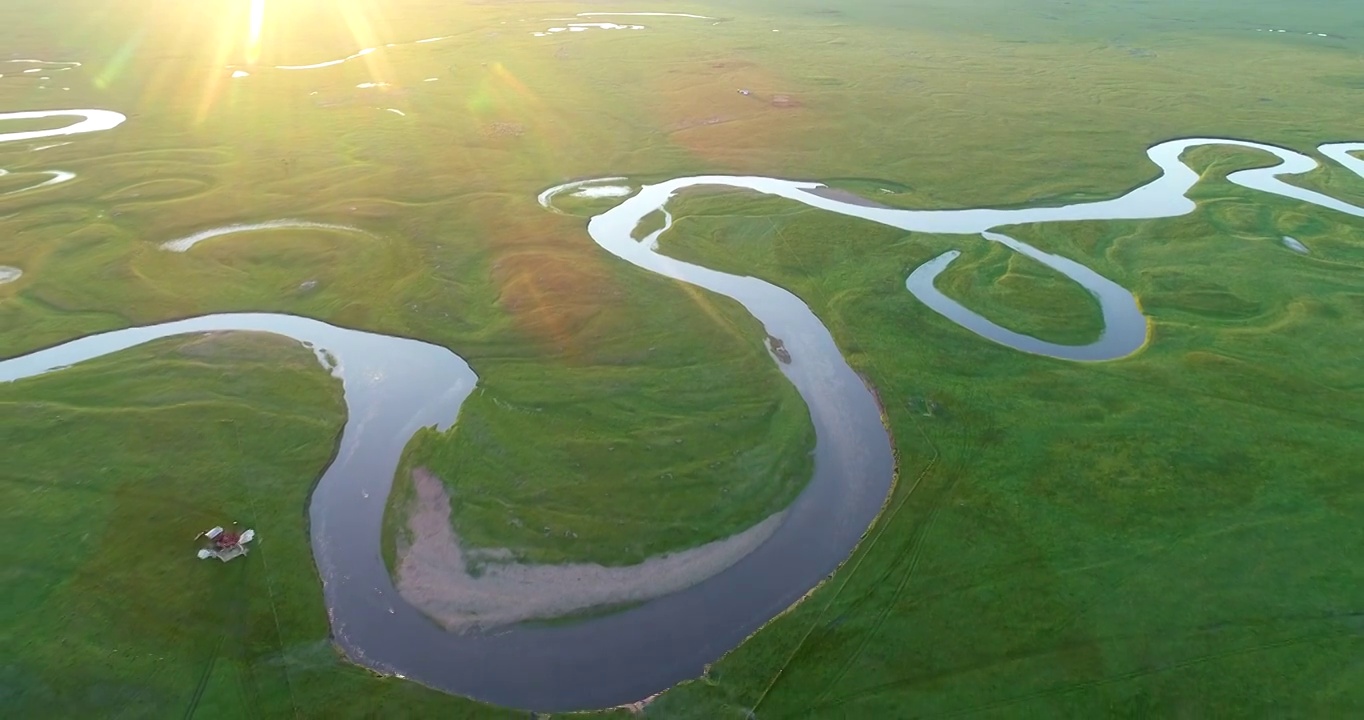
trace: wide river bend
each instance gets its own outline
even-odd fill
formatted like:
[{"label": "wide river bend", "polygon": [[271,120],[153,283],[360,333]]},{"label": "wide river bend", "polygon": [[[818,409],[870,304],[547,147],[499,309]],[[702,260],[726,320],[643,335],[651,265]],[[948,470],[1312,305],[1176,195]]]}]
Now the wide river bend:
[{"label": "wide river bend", "polygon": [[[311,500],[312,542],[336,641],[353,660],[370,668],[497,704],[546,711],[598,708],[636,701],[693,676],[807,593],[847,558],[878,512],[890,489],[895,460],[875,397],[844,360],[828,330],[797,296],[760,279],[723,273],[658,254],[657,239],[672,223],[638,242],[631,235],[638,222],[686,187],[722,185],[777,195],[827,210],[920,232],[978,233],[1030,256],[1081,283],[1100,300],[1108,326],[1098,342],[1083,346],[1053,345],[1008,332],[932,290],[932,280],[955,256],[946,253],[910,274],[909,289],[930,307],[974,332],[1024,351],[1079,360],[1105,360],[1127,356],[1146,342],[1146,324],[1131,294],[1076,262],[1040,251],[989,230],[1000,225],[1061,220],[1154,218],[1188,213],[1194,206],[1184,195],[1198,176],[1178,160],[1184,149],[1205,143],[1255,147],[1279,156],[1280,166],[1232,174],[1238,184],[1363,217],[1359,207],[1281,182],[1276,176],[1313,169],[1317,161],[1286,149],[1238,141],[1195,139],[1162,143],[1148,153],[1163,172],[1157,179],[1115,200],[1053,208],[1006,210],[917,211],[870,207],[815,195],[821,185],[758,177],[702,176],[649,185],[588,222],[588,234],[604,249],[633,265],[734,298],[784,344],[791,361],[776,364],[807,402],[817,435],[814,477],[769,539],[734,565],[694,586],[617,614],[559,626],[517,626],[462,634],[448,633],[407,604],[395,591],[378,551],[385,500],[403,448],[420,427],[450,428],[478,379],[461,358],[444,348],[422,342],[347,329],[303,317],[260,313],[217,314],[97,334],[0,362],[0,383],[21,380],[169,336],[218,331],[262,331],[291,337],[313,348],[321,364],[343,382],[348,415],[337,456],[325,470]],[[124,118],[108,111],[74,110],[21,114],[26,118],[73,115],[83,121],[55,130],[0,134],[0,143],[112,129]],[[1364,144],[1322,146],[1322,152],[1362,176],[1356,153]],[[580,181],[541,194],[547,208],[562,189],[584,187]]]}]

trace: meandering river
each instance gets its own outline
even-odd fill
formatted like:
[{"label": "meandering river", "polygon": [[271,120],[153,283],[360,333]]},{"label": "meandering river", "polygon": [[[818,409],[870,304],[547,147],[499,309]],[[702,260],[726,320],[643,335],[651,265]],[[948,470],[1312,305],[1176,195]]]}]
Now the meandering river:
[{"label": "meandering river", "polygon": [[[1231,173],[1227,179],[1234,184],[1363,218],[1364,208],[1281,180],[1280,176],[1306,173],[1319,167],[1316,159],[1282,147],[1248,141],[1212,138],[1184,138],[1154,145],[1146,154],[1162,173],[1155,179],[1115,199],[1058,206],[1005,209],[918,210],[892,208],[815,193],[825,187],[821,184],[750,176],[700,176],[680,178],[643,187],[637,194],[589,221],[589,233],[604,249],[643,268],[730,295],[748,281],[669,258],[656,252],[657,232],[642,242],[634,242],[629,234],[642,218],[665,206],[674,194],[690,187],[715,186],[743,189],[786,198],[816,208],[915,232],[979,235],[1029,256],[1083,286],[1099,301],[1106,325],[1100,338],[1092,343],[1074,346],[1049,343],[1007,330],[945,296],[933,287],[933,281],[959,255],[952,250],[913,271],[906,282],[908,290],[933,310],[981,336],[1025,352],[1072,360],[1114,360],[1140,350],[1147,338],[1147,322],[1131,292],[1075,261],[1045,252],[991,230],[1008,225],[1087,220],[1135,220],[1174,217],[1192,212],[1197,205],[1186,197],[1200,176],[1180,160],[1183,152],[1198,146],[1219,145],[1249,148],[1269,153],[1280,159],[1277,165]],[[1364,162],[1350,153],[1364,151],[1364,143],[1332,143],[1318,149],[1346,169],[1364,178]],[[578,181],[542,192],[540,202],[548,207],[563,190],[591,188],[594,181]],[[792,297],[781,302],[789,308],[800,301]],[[599,182],[617,184],[620,178],[609,178]]]},{"label": "meandering river", "polygon": [[[0,120],[33,120],[54,117],[79,117],[80,121],[64,127],[20,132],[0,133],[0,143],[42,139],[50,137],[96,132],[110,129],[117,126],[127,119],[124,115],[113,111],[81,109],[64,111],[35,111],[0,113]],[[47,179],[28,186],[0,193],[0,198],[16,195],[74,180],[76,174],[63,170],[38,170],[30,174],[47,175]],[[0,176],[11,174],[6,169],[0,169]],[[16,60],[10,62],[43,62],[35,60]],[[51,145],[33,149],[47,149]]]},{"label": "meandering river", "polygon": [[[1059,271],[1092,291],[1104,309],[1106,332],[1097,342],[1081,346],[1052,345],[1001,328],[936,291],[931,282],[956,256],[946,253],[910,274],[908,289],[929,306],[975,333],[1024,351],[1079,360],[1117,359],[1138,350],[1147,338],[1145,320],[1130,293],[1075,261],[1041,251],[989,230],[1002,225],[1060,220],[1154,218],[1187,213],[1195,206],[1184,196],[1198,175],[1178,161],[1183,150],[1202,144],[1230,144],[1267,150],[1282,160],[1273,168],[1234,173],[1231,182],[1363,217],[1364,209],[1281,181],[1277,175],[1310,171],[1317,161],[1282,148],[1238,141],[1192,139],[1162,143],[1148,153],[1162,170],[1161,177],[1115,200],[1058,207],[1005,210],[915,211],[873,207],[813,195],[821,185],[757,177],[709,176],[682,178],[645,187],[587,223],[588,235],[607,252],[644,269],[735,298],[783,343],[790,361],[776,364],[807,402],[817,435],[814,477],[769,539],[729,568],[686,589],[620,613],[562,626],[521,626],[463,634],[448,633],[404,602],[394,590],[378,550],[385,499],[403,448],[419,427],[449,428],[478,379],[463,360],[447,349],[419,341],[347,329],[303,317],[259,313],[217,314],[93,335],[0,362],[0,382],[18,381],[173,335],[234,330],[268,332],[291,337],[314,348],[320,363],[343,383],[348,414],[337,457],[325,470],[311,500],[312,542],[336,641],[353,660],[370,668],[501,705],[551,711],[603,707],[636,701],[693,676],[804,595],[847,558],[878,512],[890,488],[894,460],[875,397],[843,359],[829,331],[798,297],[758,278],[725,274],[657,253],[657,240],[673,222],[639,241],[631,236],[637,224],[686,187],[722,185],[778,195],[822,209],[922,232],[984,234]],[[124,121],[123,115],[98,110],[0,114],[0,120],[70,115],[84,119],[63,129],[0,134],[0,143],[112,129]],[[1321,150],[1364,178],[1350,153],[1364,149],[1364,144],[1335,144]],[[548,208],[563,190],[590,190],[593,183],[578,182],[547,190],[539,199]],[[172,249],[224,233],[208,230],[187,237]]]}]

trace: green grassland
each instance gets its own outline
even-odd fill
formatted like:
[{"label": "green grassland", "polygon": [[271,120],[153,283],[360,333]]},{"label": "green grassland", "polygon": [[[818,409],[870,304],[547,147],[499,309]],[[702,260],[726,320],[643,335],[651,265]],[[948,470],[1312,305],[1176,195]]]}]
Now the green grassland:
[{"label": "green grassland", "polygon": [[[1204,208],[1187,218],[1141,223],[1056,224],[1008,230],[1042,249],[1082,260],[1134,290],[1153,321],[1153,343],[1134,360],[1093,366],[1024,356],[980,339],[905,298],[903,279],[910,269],[947,248],[963,248],[965,261],[987,267],[998,251],[977,240],[913,234],[755,198],[745,208],[772,219],[767,232],[737,231],[726,200],[687,197],[673,208],[681,217],[662,247],[676,257],[735,272],[762,267],[762,277],[794,290],[827,320],[852,361],[880,390],[900,449],[902,483],[871,539],[828,587],[715,667],[709,678],[666,695],[655,710],[660,717],[738,717],[755,706],[759,717],[856,717],[953,714],[1008,717],[1200,715],[1212,707],[1234,714],[1341,715],[1364,707],[1361,571],[1346,548],[1361,547],[1364,387],[1360,376],[1364,225],[1231,187],[1212,176],[1196,193]],[[1006,276],[997,287],[939,281],[946,291],[1005,325],[1060,339],[1087,323],[1073,314],[1028,315],[1078,298],[1047,278]],[[1299,213],[1320,226],[1307,237],[1313,256],[1297,256],[1278,244],[1282,219]],[[1013,302],[1022,283],[1034,285],[1029,304]],[[931,418],[922,414],[925,396],[942,408]]]},{"label": "green grassland", "polygon": [[[347,66],[325,76],[262,72],[259,96],[230,88],[201,122],[198,94],[169,92],[140,100],[156,107],[113,132],[85,137],[33,160],[11,151],[20,163],[70,168],[79,179],[41,196],[43,203],[10,217],[6,261],[25,267],[24,281],[5,287],[0,336],[11,354],[95,330],[214,311],[267,310],[301,314],[356,328],[418,337],[456,349],[481,373],[481,391],[465,407],[458,431],[413,451],[452,487],[461,538],[476,545],[511,548],[527,560],[623,563],[729,536],[786,506],[808,479],[812,435],[806,411],[763,349],[761,329],[736,305],[609,261],[582,236],[580,223],[553,216],[533,204],[534,193],[564,172],[526,164],[556,152],[541,139],[506,139],[484,134],[491,122],[536,123],[509,87],[482,64],[491,41],[448,47],[401,66],[413,49],[395,49],[392,73],[445,76],[433,96],[413,99],[318,108],[309,92],[363,96],[355,87],[372,69]],[[218,224],[299,217],[362,227],[372,235],[326,231],[268,231],[209,241],[185,254],[161,252],[156,244]],[[431,139],[375,106],[398,104],[438,133]],[[469,93],[492,104],[486,113],[461,113]],[[120,82],[143,82],[134,68],[111,76],[112,96]],[[304,46],[303,63],[339,50]],[[427,29],[393,32],[401,39],[433,34]],[[583,154],[607,135],[584,136]],[[715,498],[731,499],[717,512]]]},{"label": "green grassland", "polygon": [[[0,427],[5,453],[0,495],[6,540],[3,556],[6,593],[0,629],[7,656],[0,668],[6,717],[348,717],[463,712],[473,705],[397,679],[381,678],[343,662],[332,648],[307,532],[306,506],[314,480],[335,449],[342,407],[339,384],[320,371],[311,353],[294,342],[268,335],[231,334],[167,339],[57,373],[0,386]],[[256,529],[260,537],[247,559],[226,565],[195,559],[195,533],[233,520]]]},{"label": "green grassland", "polygon": [[[101,106],[128,114],[127,125],[39,152],[0,144],[0,167],[15,172],[70,169],[76,181],[0,200],[0,262],[26,272],[0,289],[0,357],[92,332],[215,311],[278,311],[445,345],[469,360],[481,379],[453,432],[420,434],[404,462],[429,466],[449,484],[461,539],[535,561],[628,562],[732,534],[787,503],[808,477],[809,419],[761,346],[762,330],[733,303],[615,262],[587,238],[582,215],[545,212],[534,194],[569,178],[626,175],[638,183],[690,173],[733,172],[825,180],[902,207],[1014,206],[1113,196],[1151,177],[1145,147],[1176,135],[1243,137],[1309,151],[1320,142],[1358,138],[1364,22],[1351,3],[990,3],[753,1],[622,8],[715,14],[722,22],[651,18],[648,31],[531,38],[546,18],[601,8],[573,3],[491,4],[423,1],[284,4],[266,25],[260,63],[314,64],[376,45],[453,34],[452,41],[384,49],[336,67],[228,79],[224,64],[241,62],[244,2],[18,0],[0,11],[18,55],[87,63],[46,88],[0,70],[0,110]],[[1019,239],[1082,261],[1135,292],[1154,321],[1153,343],[1136,359],[1093,367],[1029,357],[974,337],[915,303],[902,285],[909,270],[947,248],[965,253],[939,281],[945,292],[1003,325],[1059,342],[1083,342],[1099,332],[1097,307],[1064,278],[977,238],[912,235],[747,194],[689,193],[663,246],[687,260],[780,283],[806,300],[885,399],[903,480],[868,542],[834,580],[712,670],[649,707],[657,717],[901,716],[932,713],[1198,715],[1208,711],[1342,716],[1363,707],[1359,575],[1348,549],[1360,547],[1360,339],[1364,226],[1329,213],[1222,183],[1225,172],[1266,162],[1263,154],[1205,147],[1188,156],[1205,175],[1198,214],[1172,220],[1007,227]],[[122,701],[130,717],[179,713],[194,699],[224,716],[467,715],[496,712],[344,665],[330,648],[301,509],[341,426],[337,388],[305,353],[276,345],[185,362],[172,341],[0,390],[7,462],[0,472],[16,526],[6,638],[4,716],[103,714]],[[230,566],[196,565],[179,541],[229,511],[263,529],[261,552]],[[354,225],[369,233],[274,231],[211,240],[183,255],[157,250],[158,243],[217,225],[288,217]],[[1364,182],[1330,167],[1297,181],[1358,202]],[[212,602],[223,576],[244,590],[245,617]],[[250,493],[197,480],[246,477]],[[1278,245],[1284,234],[1313,249],[1301,257]],[[1303,34],[1257,34],[1260,25],[1299,28]]]}]

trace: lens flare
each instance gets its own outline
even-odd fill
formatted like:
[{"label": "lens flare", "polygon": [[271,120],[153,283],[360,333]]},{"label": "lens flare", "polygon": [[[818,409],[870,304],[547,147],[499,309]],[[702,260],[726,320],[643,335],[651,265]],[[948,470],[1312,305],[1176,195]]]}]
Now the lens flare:
[{"label": "lens flare", "polygon": [[247,43],[247,64],[253,64],[258,61],[260,54],[260,42],[265,12],[265,0],[251,0],[249,15],[249,25]]},{"label": "lens flare", "polygon": [[394,75],[388,63],[382,54],[374,54],[373,50],[385,44],[384,37],[392,35],[383,31],[381,17],[368,15],[363,7],[348,2],[338,5],[337,10],[356,44],[365,49],[358,54],[365,56],[363,61],[368,71],[371,82],[378,83],[390,82]]}]

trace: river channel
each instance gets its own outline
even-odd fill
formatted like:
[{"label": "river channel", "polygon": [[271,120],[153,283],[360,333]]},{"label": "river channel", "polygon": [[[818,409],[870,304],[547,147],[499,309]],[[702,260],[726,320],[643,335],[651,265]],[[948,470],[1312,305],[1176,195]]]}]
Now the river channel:
[{"label": "river channel", "polygon": [[[894,465],[891,443],[874,395],[843,358],[828,330],[798,296],[758,278],[721,273],[658,253],[657,241],[672,223],[638,241],[631,236],[638,223],[687,187],[721,185],[777,195],[826,210],[921,232],[979,234],[1026,254],[1085,286],[1102,305],[1107,326],[1100,340],[1082,347],[1047,344],[1003,329],[933,290],[932,280],[956,257],[946,253],[910,274],[907,288],[931,308],[983,337],[1028,352],[1076,360],[1112,360],[1134,353],[1146,342],[1147,325],[1132,294],[1077,262],[1044,252],[989,230],[1003,225],[1061,220],[1154,218],[1185,214],[1195,206],[1184,196],[1198,176],[1178,160],[1184,149],[1203,144],[1232,144],[1265,150],[1281,158],[1280,166],[1232,174],[1231,182],[1363,217],[1364,209],[1280,181],[1277,175],[1312,170],[1316,160],[1282,148],[1238,141],[1190,138],[1154,146],[1148,154],[1162,170],[1161,177],[1115,200],[1050,208],[1007,210],[914,211],[875,207],[815,195],[821,184],[756,177],[702,176],[649,185],[587,222],[587,233],[601,248],[637,266],[738,300],[786,349],[774,362],[805,398],[817,435],[814,476],[769,539],[731,566],[694,586],[618,613],[563,625],[520,625],[462,634],[447,632],[406,603],[395,591],[378,550],[385,501],[403,449],[418,428],[450,428],[478,379],[463,360],[447,349],[419,341],[351,330],[303,317],[259,313],[217,314],[93,335],[0,362],[0,382],[18,381],[169,336],[203,332],[256,331],[288,336],[312,347],[322,365],[343,383],[348,414],[337,455],[317,485],[310,507],[313,548],[336,641],[352,660],[370,668],[496,704],[545,711],[599,708],[637,701],[701,673],[704,668],[797,601],[845,560],[874,520],[891,487]],[[84,120],[66,128],[0,135],[0,143],[113,129],[124,117],[108,111],[77,110],[0,115],[0,120],[70,115]],[[1328,146],[1345,167],[1364,144]],[[592,183],[576,182],[540,194],[547,208],[562,191],[590,188]],[[223,234],[206,231],[191,237],[202,239]]]}]

